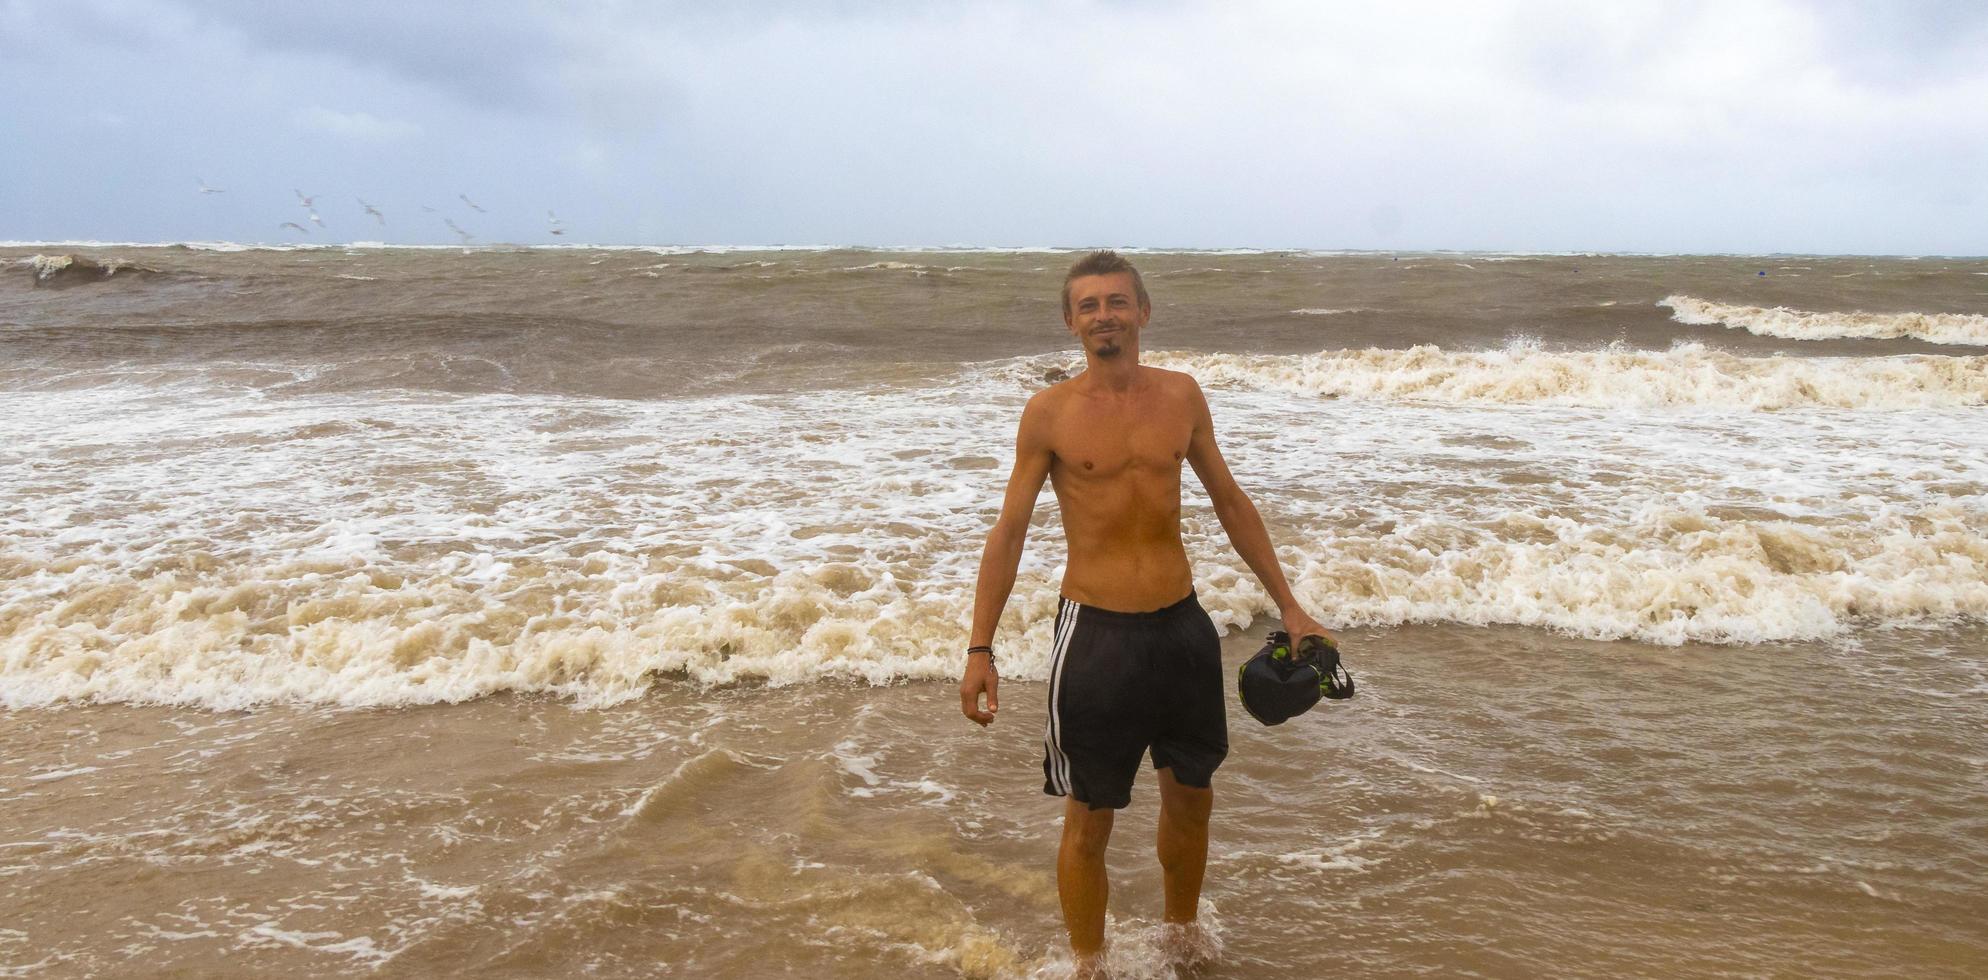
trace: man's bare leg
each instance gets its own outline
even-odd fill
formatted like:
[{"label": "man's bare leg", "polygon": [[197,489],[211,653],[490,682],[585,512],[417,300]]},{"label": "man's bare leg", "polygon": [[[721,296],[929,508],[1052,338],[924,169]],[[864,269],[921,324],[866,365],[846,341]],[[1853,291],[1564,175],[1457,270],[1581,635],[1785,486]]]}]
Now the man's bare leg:
[{"label": "man's bare leg", "polygon": [[1057,876],[1059,895],[1071,946],[1077,960],[1078,976],[1089,976],[1099,963],[1103,948],[1108,890],[1105,856],[1115,814],[1114,810],[1107,808],[1094,810],[1073,798],[1066,798],[1063,831],[1058,855]]},{"label": "man's bare leg", "polygon": [[1158,769],[1161,802],[1156,849],[1162,869],[1165,907],[1164,920],[1170,933],[1167,942],[1171,956],[1192,957],[1201,943],[1197,915],[1207,856],[1209,823],[1213,799],[1212,788],[1187,786],[1175,780],[1170,768]]}]

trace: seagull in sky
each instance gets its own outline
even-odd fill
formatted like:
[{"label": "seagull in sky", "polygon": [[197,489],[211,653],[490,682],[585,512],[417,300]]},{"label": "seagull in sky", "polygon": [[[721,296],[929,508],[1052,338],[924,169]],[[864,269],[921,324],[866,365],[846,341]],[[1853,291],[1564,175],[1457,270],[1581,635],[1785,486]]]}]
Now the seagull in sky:
[{"label": "seagull in sky", "polygon": [[548,219],[550,226],[550,234],[555,235],[565,235],[565,230],[560,226],[564,223],[550,210],[548,210]]},{"label": "seagull in sky", "polygon": [[452,219],[445,218],[444,223],[456,234],[462,239],[462,243],[466,246],[475,237],[462,229],[454,223]]},{"label": "seagull in sky", "polygon": [[224,193],[225,189],[214,188],[209,186],[205,183],[204,179],[196,178],[199,188],[199,192],[204,195],[209,194]]},{"label": "seagull in sky", "polygon": [[484,208],[467,198],[466,194],[459,194],[460,199],[471,208],[480,213],[487,213]]},{"label": "seagull in sky", "polygon": [[292,188],[299,200],[300,200],[301,206],[309,210],[314,208],[315,196],[307,196],[300,190]]},{"label": "seagull in sky", "polygon": [[309,214],[309,219],[313,221],[320,228],[325,227],[324,223],[318,214],[313,209]]},{"label": "seagull in sky", "polygon": [[285,222],[279,225],[279,229],[285,228],[294,229],[300,233],[310,235],[310,230],[295,222]]},{"label": "seagull in sky", "polygon": [[383,214],[379,210],[362,199],[357,199],[366,213],[374,216],[381,226],[385,225]]}]

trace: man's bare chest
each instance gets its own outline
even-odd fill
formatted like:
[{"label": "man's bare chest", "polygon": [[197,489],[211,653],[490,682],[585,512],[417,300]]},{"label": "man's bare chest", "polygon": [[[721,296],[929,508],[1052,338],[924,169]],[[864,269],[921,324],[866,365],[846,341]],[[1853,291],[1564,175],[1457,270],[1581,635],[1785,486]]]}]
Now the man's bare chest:
[{"label": "man's bare chest", "polygon": [[1072,478],[1103,479],[1136,474],[1177,474],[1192,437],[1192,420],[1164,411],[1116,411],[1065,413],[1052,432],[1050,447],[1054,456],[1054,469]]}]

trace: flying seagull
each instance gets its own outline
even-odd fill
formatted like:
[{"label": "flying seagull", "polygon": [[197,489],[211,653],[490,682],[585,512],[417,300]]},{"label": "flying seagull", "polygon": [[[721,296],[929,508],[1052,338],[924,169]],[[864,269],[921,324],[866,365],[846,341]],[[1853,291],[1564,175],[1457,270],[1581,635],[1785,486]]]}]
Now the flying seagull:
[{"label": "flying seagull", "polygon": [[199,192],[204,195],[209,194],[224,193],[225,189],[214,188],[207,185],[204,181],[204,179],[196,178],[199,188]]},{"label": "flying seagull", "polygon": [[550,234],[555,235],[564,235],[565,231],[561,226],[563,223],[552,211],[548,210],[548,219],[550,226]]},{"label": "flying seagull", "polygon": [[283,222],[278,228],[290,228],[306,235],[310,234],[310,230],[295,222]]},{"label": "flying seagull", "polygon": [[380,225],[384,226],[385,223],[383,215],[379,210],[362,199],[358,199],[358,203],[360,203],[365,212],[374,216]]},{"label": "flying seagull", "polygon": [[308,210],[314,208],[315,196],[307,196],[301,190],[293,189],[293,191],[300,200],[301,205]]},{"label": "flying seagull", "polygon": [[309,219],[311,220],[320,227],[325,227],[324,223],[318,214],[313,209],[309,214]]},{"label": "flying seagull", "polygon": [[462,243],[466,246],[474,236],[462,229],[454,223],[452,219],[445,218],[444,222],[449,228],[462,239]]},{"label": "flying seagull", "polygon": [[487,213],[484,208],[467,198],[466,194],[459,194],[460,199],[471,208],[480,213]]}]

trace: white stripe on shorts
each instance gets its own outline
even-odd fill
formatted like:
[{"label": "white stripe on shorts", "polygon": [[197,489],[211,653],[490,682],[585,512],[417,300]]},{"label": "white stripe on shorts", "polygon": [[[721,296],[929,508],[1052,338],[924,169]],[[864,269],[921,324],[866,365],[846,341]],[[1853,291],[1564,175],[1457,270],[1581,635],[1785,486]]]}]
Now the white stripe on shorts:
[{"label": "white stripe on shorts", "polygon": [[1059,596],[1059,616],[1050,667],[1049,707],[1045,738],[1045,744],[1051,764],[1050,770],[1051,782],[1066,797],[1072,792],[1069,759],[1060,747],[1060,716],[1061,674],[1069,642],[1073,635],[1081,605]]}]

